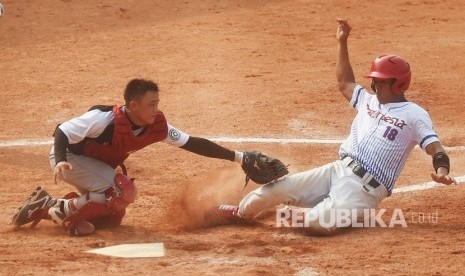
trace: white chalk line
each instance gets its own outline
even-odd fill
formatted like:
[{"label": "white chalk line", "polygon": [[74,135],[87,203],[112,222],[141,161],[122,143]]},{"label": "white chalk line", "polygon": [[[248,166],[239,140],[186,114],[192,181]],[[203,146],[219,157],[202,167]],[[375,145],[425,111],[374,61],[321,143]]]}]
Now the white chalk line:
[{"label": "white chalk line", "polygon": [[[248,138],[238,137],[212,137],[206,139],[216,142],[239,143],[280,143],[285,144],[289,143],[298,144],[340,144],[345,140],[335,139],[318,139],[296,138],[268,138],[252,137]],[[18,139],[20,140],[0,141],[0,148],[5,147],[35,146],[48,145],[52,145],[54,140],[48,139]],[[393,193],[402,193],[430,189],[445,185],[432,181],[430,182],[420,183],[393,189]],[[453,147],[444,147],[446,151],[450,152],[455,151],[461,151],[465,150],[465,146],[457,146]],[[460,183],[465,182],[465,176],[454,177]]]},{"label": "white chalk line", "polygon": [[[404,193],[413,191],[417,191],[430,189],[444,186],[448,186],[447,185],[436,183],[438,182],[431,181],[430,182],[426,182],[417,184],[410,185],[393,189],[393,193]],[[465,182],[465,175],[462,176],[454,177],[455,179],[459,184]]]},{"label": "white chalk line", "polygon": [[2,141],[0,142],[0,146],[1,148],[6,147],[13,147],[32,146],[49,145],[53,145],[53,140],[47,139],[20,139],[18,140]]},{"label": "white chalk line", "polygon": [[210,140],[217,142],[243,143],[280,143],[287,144],[285,143],[304,144],[341,144],[345,140],[335,139],[318,139],[296,138],[261,138],[257,137],[253,138],[253,137],[249,138],[233,137],[211,137]]},{"label": "white chalk line", "polygon": [[[344,140],[342,139],[321,139],[299,138],[271,138],[251,137],[247,138],[243,137],[205,137],[208,139],[215,142],[238,143],[271,143],[294,144],[342,144]],[[48,139],[20,139],[18,140],[0,141],[0,148],[5,147],[31,146],[52,145],[54,140]],[[465,146],[453,146],[451,147],[443,147],[447,151],[465,151]]]},{"label": "white chalk line", "polygon": [[[334,139],[307,139],[303,138],[299,139],[291,138],[258,138],[224,137],[213,137],[207,138],[208,139],[215,142],[240,143],[283,143],[306,144],[341,144],[344,140]],[[6,147],[29,146],[52,145],[54,140],[48,139],[18,139],[20,140],[0,141],[0,147]]]}]

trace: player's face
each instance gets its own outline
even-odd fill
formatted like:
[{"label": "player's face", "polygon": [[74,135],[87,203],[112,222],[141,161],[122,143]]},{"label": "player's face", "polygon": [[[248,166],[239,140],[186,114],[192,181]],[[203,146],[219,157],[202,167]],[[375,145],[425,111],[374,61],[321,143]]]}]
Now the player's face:
[{"label": "player's face", "polygon": [[390,102],[394,95],[391,89],[391,86],[393,82],[393,79],[385,79],[373,78],[374,88],[374,92],[375,92],[380,103],[382,104]]},{"label": "player's face", "polygon": [[152,91],[148,91],[145,95],[137,100],[133,101],[135,103],[131,105],[134,123],[140,126],[151,124],[154,124],[156,116],[159,111],[158,107],[159,103],[159,93],[155,93]]}]

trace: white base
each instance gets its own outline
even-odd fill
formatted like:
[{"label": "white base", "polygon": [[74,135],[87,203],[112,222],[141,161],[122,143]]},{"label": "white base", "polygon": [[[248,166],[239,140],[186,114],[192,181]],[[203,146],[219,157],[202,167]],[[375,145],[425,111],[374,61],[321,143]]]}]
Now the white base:
[{"label": "white base", "polygon": [[158,257],[162,257],[165,255],[164,248],[164,243],[143,243],[139,244],[124,244],[95,249],[86,252],[105,255],[110,256],[128,258],[141,258]]}]

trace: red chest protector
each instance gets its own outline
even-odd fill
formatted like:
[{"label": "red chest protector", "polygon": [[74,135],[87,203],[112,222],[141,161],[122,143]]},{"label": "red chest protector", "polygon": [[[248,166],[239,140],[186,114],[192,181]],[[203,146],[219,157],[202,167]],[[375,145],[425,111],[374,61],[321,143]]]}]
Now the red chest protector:
[{"label": "red chest protector", "polygon": [[113,106],[114,120],[114,131],[111,145],[107,144],[101,144],[92,139],[89,140],[84,146],[83,152],[86,155],[102,161],[114,168],[123,163],[130,153],[141,149],[149,145],[160,141],[166,138],[168,128],[166,120],[163,113],[159,112],[154,123],[146,127],[142,134],[136,137],[131,128],[131,123],[120,106]]}]

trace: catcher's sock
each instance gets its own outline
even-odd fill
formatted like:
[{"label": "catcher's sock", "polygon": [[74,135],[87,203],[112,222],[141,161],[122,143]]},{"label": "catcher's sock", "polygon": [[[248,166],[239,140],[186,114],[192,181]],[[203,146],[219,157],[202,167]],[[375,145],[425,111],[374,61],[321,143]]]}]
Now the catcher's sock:
[{"label": "catcher's sock", "polygon": [[74,224],[70,226],[66,225],[65,227],[62,222],[69,216],[75,213],[77,210],[75,203],[76,198],[71,199],[58,199],[56,204],[49,209],[48,212],[49,215],[54,222],[61,226],[67,228],[69,236],[83,236],[91,234],[95,232],[95,228],[93,224],[85,220],[79,221]]},{"label": "catcher's sock", "polygon": [[74,201],[74,199],[58,199],[55,205],[51,207],[48,211],[48,213],[52,220],[56,223],[60,225],[62,225],[64,219],[68,216],[76,212],[76,207]]}]

